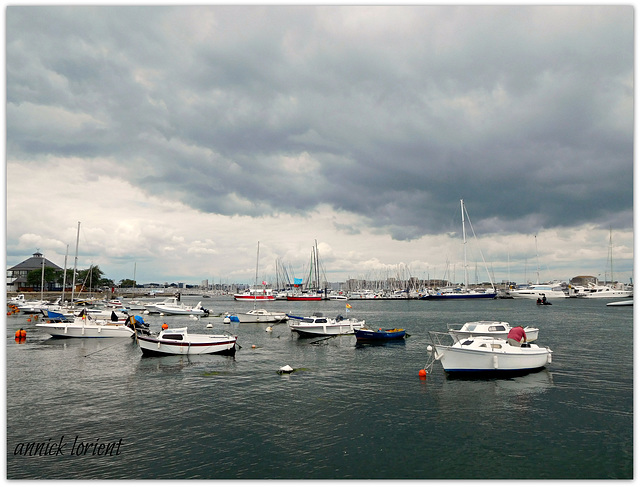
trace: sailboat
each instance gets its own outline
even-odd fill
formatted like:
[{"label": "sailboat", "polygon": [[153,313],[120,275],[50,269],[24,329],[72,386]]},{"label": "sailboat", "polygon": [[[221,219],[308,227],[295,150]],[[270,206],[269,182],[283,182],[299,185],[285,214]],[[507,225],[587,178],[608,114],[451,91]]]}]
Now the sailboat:
[{"label": "sailboat", "polygon": [[469,218],[464,203],[463,199],[460,200],[462,219],[462,227],[464,258],[465,282],[464,289],[458,290],[430,292],[420,297],[420,299],[433,300],[462,299],[474,299],[478,298],[493,299],[497,298],[497,292],[493,283],[488,269],[486,269],[491,283],[491,289],[479,290],[471,290],[468,286],[468,270],[467,261],[465,215]]},{"label": "sailboat", "polygon": [[605,275],[605,284],[603,285],[590,286],[585,292],[578,297],[591,298],[626,298],[633,297],[633,290],[626,288],[624,284],[615,284],[613,272],[613,253],[612,232],[610,228],[608,259],[608,263],[610,267],[610,282],[606,284],[606,272]]},{"label": "sailboat", "polygon": [[[293,293],[287,294],[287,301],[321,301],[323,297],[320,290],[320,266],[319,255],[317,245],[317,239],[312,250],[309,280],[309,290],[307,291]],[[301,279],[295,281],[296,288],[302,284]]]},{"label": "sailboat", "polygon": [[[68,308],[62,308],[53,313],[57,315],[53,322],[38,324],[36,326],[56,338],[108,338],[129,337],[133,336],[135,332],[133,328],[126,325],[124,320],[113,311],[105,317],[101,312],[95,313],[86,309],[82,309],[77,315],[73,316],[74,309],[73,304],[77,266],[80,222],[78,222],[76,245],[76,252],[74,268],[72,291],[72,306]],[[68,317],[68,312],[72,314],[73,320],[70,322],[63,318]],[[66,257],[65,259],[65,275],[66,273]]]},{"label": "sailboat", "polygon": [[255,282],[254,287],[249,289],[242,293],[238,293],[234,294],[234,300],[263,301],[275,301],[275,297],[272,289],[266,289],[266,282],[262,282],[263,287],[259,290],[258,285],[259,255],[259,243],[258,241],[257,253]]}]

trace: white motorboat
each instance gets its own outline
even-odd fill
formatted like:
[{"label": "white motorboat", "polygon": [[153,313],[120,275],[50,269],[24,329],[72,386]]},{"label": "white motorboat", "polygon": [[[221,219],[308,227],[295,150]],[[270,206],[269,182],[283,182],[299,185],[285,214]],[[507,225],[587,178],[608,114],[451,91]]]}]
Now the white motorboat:
[{"label": "white motorboat", "polygon": [[162,330],[157,336],[149,336],[137,335],[137,341],[143,355],[182,355],[205,354],[224,354],[231,355],[235,355],[237,336],[223,335],[189,334],[187,327]]},{"label": "white motorboat", "polygon": [[606,306],[611,306],[615,307],[622,306],[633,306],[633,299],[629,300],[625,300],[612,302],[606,304]]},{"label": "white motorboat", "polygon": [[254,309],[247,312],[231,314],[232,313],[227,313],[224,319],[225,323],[233,322],[246,323],[278,323],[287,320],[287,314],[283,312],[273,312],[262,309]]},{"label": "white motorboat", "polygon": [[45,300],[33,300],[31,301],[27,301],[20,305],[18,305],[18,309],[23,313],[30,314],[36,314],[41,313],[42,309],[52,304]]},{"label": "white motorboat", "polygon": [[20,294],[18,295],[8,299],[7,304],[10,305],[20,306],[26,302],[24,294]]},{"label": "white motorboat", "polygon": [[633,296],[633,291],[625,289],[617,289],[612,286],[608,285],[598,286],[588,288],[585,292],[577,295],[578,297],[583,298],[590,298],[594,299],[601,298],[605,298],[609,299],[614,298],[628,298]]},{"label": "white motorboat", "polygon": [[188,306],[183,303],[175,302],[177,303],[165,304],[156,304],[156,310],[160,313],[166,315],[185,315],[204,316],[208,316],[209,312],[207,309],[203,308],[200,301],[196,306]]},{"label": "white motorboat", "polygon": [[346,319],[339,315],[334,319],[318,315],[307,317],[300,317],[288,315],[289,319],[294,320],[289,325],[290,329],[302,336],[320,336],[343,335],[355,334],[355,330],[362,328],[365,324],[365,320]]},{"label": "white motorboat", "polygon": [[157,301],[150,303],[144,304],[145,311],[149,313],[159,313],[157,306],[162,305],[177,305],[179,301],[178,301],[177,297],[169,297],[161,301]]},{"label": "white motorboat", "polygon": [[443,343],[453,338],[447,333],[429,332],[433,345],[429,345],[428,349],[432,355],[431,363],[426,366],[425,371],[432,366],[434,361],[440,361],[443,368],[447,373],[519,373],[531,371],[545,367],[552,359],[552,352],[549,348],[527,343],[522,346],[511,346],[506,339],[498,339],[485,336],[469,337],[463,340],[455,341],[451,346]]},{"label": "white motorboat", "polygon": [[126,303],[126,308],[131,311],[143,311],[147,308],[145,308],[145,304],[143,301],[137,300],[130,300],[130,301]]},{"label": "white motorboat", "polygon": [[515,289],[511,289],[506,292],[509,297],[517,298],[540,299],[545,297],[549,300],[556,299],[560,299],[568,297],[559,284],[535,284],[523,288]]},{"label": "white motorboat", "polygon": [[104,320],[97,320],[90,315],[85,315],[82,317],[75,317],[73,322],[44,323],[35,325],[50,334],[54,337],[63,338],[121,338],[132,337],[134,334],[134,329],[121,322],[116,323]]},{"label": "white motorboat", "polygon": [[[448,325],[449,334],[457,341],[472,336],[487,336],[502,339],[507,339],[508,332],[512,329],[508,322],[494,321],[474,321],[458,325],[452,324]],[[538,337],[539,329],[534,327],[526,326],[524,329],[528,342],[536,341]]]}]

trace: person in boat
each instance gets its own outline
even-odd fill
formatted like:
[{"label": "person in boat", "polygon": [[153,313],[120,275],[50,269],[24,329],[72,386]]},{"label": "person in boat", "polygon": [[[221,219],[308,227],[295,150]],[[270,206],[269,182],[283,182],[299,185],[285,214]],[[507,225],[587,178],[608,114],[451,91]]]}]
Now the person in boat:
[{"label": "person in boat", "polygon": [[542,304],[542,300],[539,296],[537,299],[537,304],[540,305]]},{"label": "person in boat", "polygon": [[523,328],[519,326],[511,328],[508,334],[507,339],[508,343],[513,346],[517,347],[521,347],[526,341],[526,334]]},{"label": "person in boat", "polygon": [[542,304],[546,304],[547,303],[547,299],[545,294],[542,294]]}]

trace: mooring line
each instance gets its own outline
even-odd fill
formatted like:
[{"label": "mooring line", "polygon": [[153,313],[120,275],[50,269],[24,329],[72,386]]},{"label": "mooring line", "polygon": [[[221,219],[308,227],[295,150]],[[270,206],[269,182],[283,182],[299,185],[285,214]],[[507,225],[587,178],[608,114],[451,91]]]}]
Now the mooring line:
[{"label": "mooring line", "polygon": [[[117,342],[109,346],[99,350],[92,352],[88,354],[84,355],[84,357],[87,357],[94,354],[112,347],[122,342],[120,341]],[[127,337],[120,340],[122,340],[122,341],[131,339],[131,337]]]}]

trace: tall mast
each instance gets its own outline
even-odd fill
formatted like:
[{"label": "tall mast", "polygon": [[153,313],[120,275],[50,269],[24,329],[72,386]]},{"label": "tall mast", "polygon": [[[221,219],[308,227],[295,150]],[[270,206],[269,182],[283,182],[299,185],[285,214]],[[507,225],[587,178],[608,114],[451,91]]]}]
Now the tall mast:
[{"label": "tall mast", "polygon": [[42,264],[41,283],[41,301],[43,300],[44,284],[45,264],[45,258],[43,254],[42,260]]},{"label": "tall mast", "polygon": [[258,277],[259,259],[259,242],[258,240],[257,253],[256,265],[255,282],[255,286],[257,289]]},{"label": "tall mast", "polygon": [[314,263],[315,277],[315,285],[316,291],[320,291],[320,280],[319,267],[318,269],[319,264],[319,260],[317,242],[317,238],[315,241],[314,239],[315,245],[315,255]]},{"label": "tall mast", "polygon": [[77,234],[76,247],[75,256],[74,267],[73,276],[72,291],[71,304],[73,305],[75,290],[76,271],[77,267],[78,253],[79,236],[80,226],[80,222],[78,222]]},{"label": "tall mast", "polygon": [[[610,274],[611,285],[613,286],[614,284],[613,271],[613,250],[612,239],[612,235],[611,226],[610,228],[609,249]],[[605,285],[606,283],[606,277],[605,279]]]},{"label": "tall mast", "polygon": [[537,235],[534,236],[535,240],[536,254],[537,272],[537,277],[536,284],[540,284],[539,281],[540,268],[539,263],[538,252],[537,239]]},{"label": "tall mast", "polygon": [[67,266],[68,250],[69,246],[67,243],[67,247],[66,249],[64,265],[63,276],[63,286],[61,300],[61,304],[64,304],[64,297],[66,285],[66,276]]},{"label": "tall mast", "polygon": [[462,223],[463,243],[464,265],[464,280],[465,288],[469,287],[468,286],[468,276],[467,259],[466,238],[465,223],[464,206],[463,199],[460,200],[461,205]]}]

